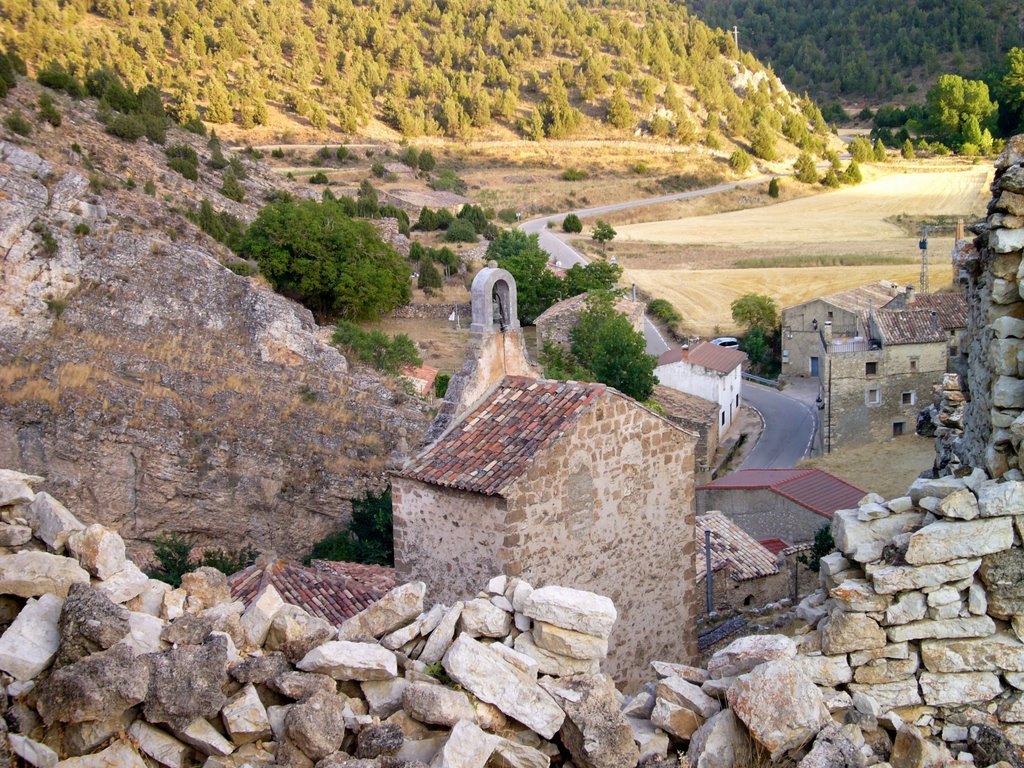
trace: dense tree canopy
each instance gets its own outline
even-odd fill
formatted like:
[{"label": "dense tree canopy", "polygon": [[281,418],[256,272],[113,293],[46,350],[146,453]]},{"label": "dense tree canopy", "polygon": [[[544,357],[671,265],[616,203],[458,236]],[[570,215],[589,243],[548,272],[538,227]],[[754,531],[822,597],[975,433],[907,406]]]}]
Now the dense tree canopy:
[{"label": "dense tree canopy", "polygon": [[239,248],[240,254],[259,263],[261,271],[278,291],[297,299],[322,318],[371,319],[409,301],[410,271],[407,262],[381,239],[370,223],[351,219],[338,203],[288,200],[264,206],[245,234]]},{"label": "dense tree canopy", "polygon": [[731,314],[734,321],[738,324],[750,329],[758,328],[763,329],[773,328],[778,322],[778,308],[774,299],[767,295],[747,294],[731,302]]},{"label": "dense tree canopy", "polygon": [[578,323],[571,333],[572,353],[579,365],[593,374],[593,378],[609,385],[638,400],[648,400],[657,381],[654,375],[656,357],[646,354],[646,342],[643,334],[634,329],[628,319],[614,308],[614,296],[609,291],[590,293],[586,308],[580,315]]}]

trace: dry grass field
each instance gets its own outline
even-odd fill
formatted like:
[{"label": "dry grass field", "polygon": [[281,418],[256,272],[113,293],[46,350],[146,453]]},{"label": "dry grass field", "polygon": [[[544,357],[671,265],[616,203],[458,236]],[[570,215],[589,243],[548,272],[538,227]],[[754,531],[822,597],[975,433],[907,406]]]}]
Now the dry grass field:
[{"label": "dry grass field", "polygon": [[831,454],[803,461],[800,466],[815,467],[832,473],[866,491],[878,493],[888,499],[904,495],[912,482],[921,472],[930,469],[934,460],[935,439],[910,435],[874,444],[837,450]]},{"label": "dry grass field", "polygon": [[[624,281],[635,283],[652,296],[667,299],[684,315],[686,330],[702,335],[736,331],[728,308],[734,299],[750,292],[771,295],[782,308],[822,295],[882,279],[915,285],[919,278],[918,245],[912,224],[901,226],[894,220],[900,216],[916,219],[962,216],[969,219],[984,212],[991,170],[985,165],[955,167],[948,163],[936,169],[870,169],[870,178],[860,186],[747,210],[620,226],[614,253],[625,270]],[[819,266],[746,269],[732,269],[737,259],[751,256],[774,258],[801,256],[912,257],[916,263],[845,266]],[[930,289],[937,290],[949,285],[952,273],[948,260],[953,241],[949,235],[930,238]]]}]

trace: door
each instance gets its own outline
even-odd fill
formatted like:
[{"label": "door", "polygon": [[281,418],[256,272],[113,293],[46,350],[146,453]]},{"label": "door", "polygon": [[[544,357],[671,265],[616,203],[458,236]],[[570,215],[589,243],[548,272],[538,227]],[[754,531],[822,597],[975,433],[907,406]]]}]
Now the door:
[{"label": "door", "polygon": [[815,377],[819,376],[819,357],[810,357],[810,372],[811,376]]}]

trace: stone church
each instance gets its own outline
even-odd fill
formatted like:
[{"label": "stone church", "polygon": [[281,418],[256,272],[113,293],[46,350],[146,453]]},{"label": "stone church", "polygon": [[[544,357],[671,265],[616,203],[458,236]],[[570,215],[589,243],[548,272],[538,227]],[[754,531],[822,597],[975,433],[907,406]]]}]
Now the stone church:
[{"label": "stone church", "polygon": [[516,286],[510,273],[490,265],[477,275],[472,286],[472,342],[465,367],[456,375],[431,434],[433,441],[393,476],[395,553],[399,580],[424,579],[429,593],[448,603],[482,588],[493,575],[520,576],[536,586],[553,583],[594,591],[611,597],[619,611],[606,668],[626,687],[638,686],[651,658],[688,662],[695,656],[694,531],[694,457],[696,436],[653,413],[636,401],[603,384],[544,380],[529,362],[516,312]]}]

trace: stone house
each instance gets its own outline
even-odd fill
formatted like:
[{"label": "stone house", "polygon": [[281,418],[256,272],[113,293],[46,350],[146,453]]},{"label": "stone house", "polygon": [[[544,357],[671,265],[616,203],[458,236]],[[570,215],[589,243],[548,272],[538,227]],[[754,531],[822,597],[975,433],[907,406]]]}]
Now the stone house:
[{"label": "stone house", "polygon": [[947,334],[947,372],[959,374],[962,380],[966,378],[968,358],[967,330],[967,299],[961,290],[924,293],[917,293],[913,287],[908,285],[902,294],[898,295],[882,308],[883,310],[906,309],[926,310],[935,313],[938,326]]},{"label": "stone house", "polygon": [[[777,598],[768,581],[779,575],[780,571],[774,554],[744,531],[721,512],[711,511],[696,518],[698,545],[696,568],[697,585],[701,595],[706,595],[707,561],[704,549],[706,532],[710,533],[710,561],[712,581],[712,604],[716,612],[762,605]],[[707,599],[700,604],[707,610]],[[781,582],[785,589],[785,578]]]},{"label": "stone house", "polygon": [[712,474],[716,467],[719,444],[718,431],[720,407],[717,403],[661,385],[656,385],[652,397],[662,408],[665,418],[681,427],[697,434],[695,458],[695,482],[700,483],[711,479]]},{"label": "stone house", "polygon": [[643,660],[656,657],[684,661],[694,657],[694,453],[696,437],[604,384],[550,381],[522,372],[529,366],[515,312],[515,282],[506,271],[490,267],[479,272],[473,283],[473,341],[467,365],[453,379],[429,445],[392,476],[396,568],[400,579],[422,579],[438,600],[450,602],[478,590],[496,573],[522,577],[533,583],[556,583],[609,595],[620,612],[610,642],[608,670],[627,686],[637,687],[645,675]]},{"label": "stone house", "polygon": [[411,385],[416,395],[423,396],[432,395],[436,378],[439,372],[438,368],[424,364],[417,366],[406,366],[401,369],[401,374]]},{"label": "stone house", "polygon": [[830,521],[836,510],[855,508],[865,492],[840,478],[818,469],[795,468],[791,469],[747,469],[741,470],[696,487],[697,514],[703,515],[712,510],[721,512],[758,542],[778,538],[789,543],[812,541],[817,530]]},{"label": "stone house", "polygon": [[718,436],[719,440],[730,429],[741,403],[742,365],[747,358],[746,353],[706,342],[702,342],[692,349],[669,350],[659,358],[655,374],[662,385],[718,404]]},{"label": "stone house", "polygon": [[[578,323],[580,313],[586,308],[587,294],[581,294],[563,300],[551,306],[535,320],[536,334],[536,353],[538,360],[545,345],[549,342],[558,346],[567,352],[571,350],[570,334]],[[642,302],[634,301],[622,294],[616,298],[614,307],[616,311],[626,316],[636,331],[642,332],[646,305]]]}]

